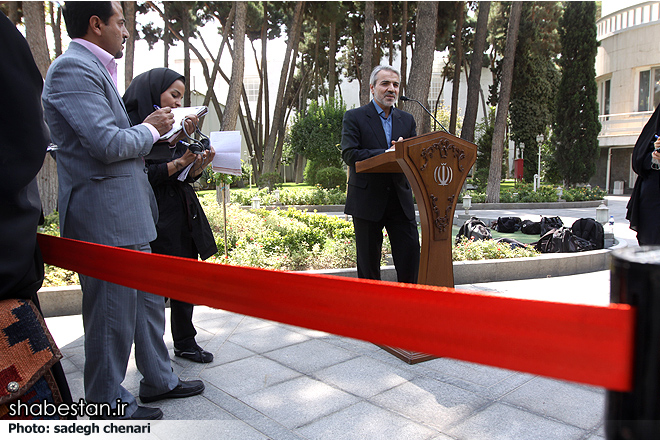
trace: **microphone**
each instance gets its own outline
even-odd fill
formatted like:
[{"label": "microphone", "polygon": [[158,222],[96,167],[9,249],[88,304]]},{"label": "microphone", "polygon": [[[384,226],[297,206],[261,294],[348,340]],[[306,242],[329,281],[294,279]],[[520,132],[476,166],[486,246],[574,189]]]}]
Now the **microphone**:
[{"label": "microphone", "polygon": [[449,133],[449,132],[435,117],[422,103],[417,100],[409,98],[405,96],[400,96],[400,101],[413,101],[418,103],[445,132]]}]

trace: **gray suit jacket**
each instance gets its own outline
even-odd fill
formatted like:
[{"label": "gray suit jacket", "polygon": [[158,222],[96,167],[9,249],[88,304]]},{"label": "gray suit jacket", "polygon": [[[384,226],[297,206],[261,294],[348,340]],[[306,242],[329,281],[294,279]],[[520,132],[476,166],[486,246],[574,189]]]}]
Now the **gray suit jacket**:
[{"label": "gray suit jacket", "polygon": [[123,246],[150,242],[156,238],[157,205],[146,172],[143,157],[149,153],[153,145],[153,138],[148,128],[140,125],[132,127],[123,102],[108,72],[95,55],[81,45],[72,42],[65,54],[57,58],[50,67],[46,78],[42,96],[45,118],[51,132],[52,141],[58,146],[57,157],[59,190],[60,234],[65,237],[114,246]]}]

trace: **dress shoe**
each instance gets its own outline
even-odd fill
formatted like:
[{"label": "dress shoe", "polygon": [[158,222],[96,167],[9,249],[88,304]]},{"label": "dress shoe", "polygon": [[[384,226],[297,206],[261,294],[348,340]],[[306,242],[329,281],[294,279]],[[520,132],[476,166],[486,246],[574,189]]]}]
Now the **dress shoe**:
[{"label": "dress shoe", "polygon": [[90,420],[160,420],[163,416],[163,412],[159,408],[155,408],[142,406],[138,406],[135,412],[129,417],[121,419],[117,417],[105,416],[96,416],[90,417]]},{"label": "dress shoe", "polygon": [[209,352],[204,350],[197,345],[197,346],[187,349],[182,350],[174,349],[175,356],[184,358],[194,362],[201,363],[209,363],[213,361],[213,354]]},{"label": "dress shoe", "polygon": [[184,398],[200,394],[204,391],[205,387],[204,383],[200,380],[184,381],[179,378],[179,384],[173,389],[163,394],[152,396],[139,396],[143,403],[148,403],[160,400],[178,398]]}]

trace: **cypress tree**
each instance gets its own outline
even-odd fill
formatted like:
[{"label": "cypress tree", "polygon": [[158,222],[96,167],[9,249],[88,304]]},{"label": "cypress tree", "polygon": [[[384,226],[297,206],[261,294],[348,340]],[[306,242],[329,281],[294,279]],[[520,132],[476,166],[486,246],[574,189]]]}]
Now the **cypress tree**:
[{"label": "cypress tree", "polygon": [[595,172],[599,150],[598,137],[601,127],[598,117],[597,88],[595,77],[595,60],[598,44],[596,37],[596,5],[594,1],[565,2],[564,14],[560,22],[560,40],[562,47],[560,62],[562,76],[557,96],[554,135],[554,142],[556,146],[556,160],[560,173],[568,185],[587,181]]}]

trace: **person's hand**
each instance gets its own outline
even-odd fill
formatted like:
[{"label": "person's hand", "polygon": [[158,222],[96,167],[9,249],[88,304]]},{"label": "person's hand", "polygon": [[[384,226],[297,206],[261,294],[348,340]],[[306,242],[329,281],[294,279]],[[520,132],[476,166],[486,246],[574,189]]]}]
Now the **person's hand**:
[{"label": "person's hand", "polygon": [[655,140],[654,145],[654,149],[655,149],[652,153],[652,158],[656,160],[658,162],[660,162],[660,151],[659,153],[657,149],[660,148],[660,138],[659,138]]},{"label": "person's hand", "polygon": [[165,107],[157,110],[150,114],[143,122],[151,124],[159,133],[161,136],[167,133],[173,126],[174,121],[174,117],[169,107]]},{"label": "person's hand", "polygon": [[201,154],[197,155],[198,157],[192,171],[194,176],[200,175],[206,166],[211,163],[215,155],[215,151],[213,147],[209,146],[210,150],[206,150]]},{"label": "person's hand", "polygon": [[395,144],[396,142],[400,142],[404,140],[403,137],[398,137],[400,138],[395,141],[395,140],[390,141],[392,146],[387,150],[385,151],[394,151],[395,149]]},{"label": "person's hand", "polygon": [[[185,117],[183,122],[185,130],[188,134],[193,135],[198,123],[198,119],[196,115],[192,114]],[[187,137],[183,130],[181,130],[178,135],[173,138],[170,142],[171,145],[175,145],[178,141],[187,139]]]},{"label": "person's hand", "polygon": [[177,171],[183,169],[193,162],[197,160],[197,155],[188,149],[181,157],[176,159],[172,161],[174,164]]}]

